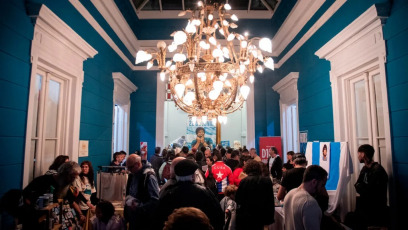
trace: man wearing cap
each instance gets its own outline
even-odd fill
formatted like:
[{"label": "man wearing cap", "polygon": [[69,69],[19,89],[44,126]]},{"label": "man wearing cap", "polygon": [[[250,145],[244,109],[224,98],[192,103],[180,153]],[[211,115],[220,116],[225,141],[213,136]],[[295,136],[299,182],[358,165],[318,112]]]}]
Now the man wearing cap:
[{"label": "man wearing cap", "polygon": [[127,159],[126,166],[130,173],[126,189],[126,202],[124,212],[126,220],[129,221],[129,229],[151,229],[151,225],[153,221],[153,215],[157,206],[159,197],[159,186],[154,171],[149,162],[143,163],[141,157],[135,154],[131,154]]},{"label": "man wearing cap", "polygon": [[211,191],[204,187],[194,183],[194,174],[198,167],[196,163],[190,160],[186,159],[181,161],[176,165],[174,170],[175,172],[177,183],[168,188],[160,197],[158,209],[157,208],[159,224],[156,229],[162,229],[167,218],[173,211],[175,209],[183,207],[194,207],[203,211],[208,217],[215,230],[223,228],[224,220],[224,214],[217,199]]}]

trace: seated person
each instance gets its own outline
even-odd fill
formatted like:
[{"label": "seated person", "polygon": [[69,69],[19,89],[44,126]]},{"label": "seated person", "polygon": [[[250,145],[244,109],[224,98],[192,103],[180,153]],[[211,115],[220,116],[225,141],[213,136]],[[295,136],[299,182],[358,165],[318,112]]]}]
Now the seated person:
[{"label": "seated person", "polygon": [[104,201],[102,200],[97,204],[95,212],[95,216],[91,217],[92,229],[97,230],[122,230],[126,229],[125,226],[124,219],[118,215],[115,215],[115,210],[113,204],[108,201]]},{"label": "seated person", "polygon": [[209,230],[213,230],[213,228],[208,217],[199,209],[192,207],[185,207],[179,208],[174,210],[172,214],[168,218],[168,219],[165,223],[163,230],[186,230],[190,229]]}]

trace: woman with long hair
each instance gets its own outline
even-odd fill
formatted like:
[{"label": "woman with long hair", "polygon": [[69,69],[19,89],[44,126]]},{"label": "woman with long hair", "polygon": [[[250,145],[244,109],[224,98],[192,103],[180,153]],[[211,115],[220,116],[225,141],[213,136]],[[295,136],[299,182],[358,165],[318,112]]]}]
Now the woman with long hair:
[{"label": "woman with long hair", "polygon": [[69,156],[65,155],[60,155],[56,157],[53,162],[50,166],[48,171],[44,174],[49,175],[56,175],[59,167],[64,163],[69,161]]},{"label": "woman with long hair", "polygon": [[82,200],[78,201],[78,204],[82,212],[82,215],[86,215],[87,212],[89,208],[93,209],[95,208],[92,203],[91,200],[91,196],[95,196],[96,195],[96,191],[94,181],[94,171],[92,165],[90,161],[83,161],[80,166],[81,166],[81,172],[74,182],[73,185],[78,188],[78,189],[86,199],[86,202]]}]

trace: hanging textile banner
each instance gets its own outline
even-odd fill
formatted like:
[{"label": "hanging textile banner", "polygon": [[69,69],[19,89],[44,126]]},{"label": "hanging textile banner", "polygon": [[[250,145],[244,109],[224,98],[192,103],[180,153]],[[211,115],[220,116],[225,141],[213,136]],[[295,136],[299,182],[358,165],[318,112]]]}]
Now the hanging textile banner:
[{"label": "hanging textile banner", "polygon": [[204,137],[205,141],[209,146],[211,149],[215,147],[216,139],[216,128],[212,123],[211,121],[207,121],[206,123],[198,125],[197,122],[193,123],[191,118],[189,118],[189,122],[187,127],[186,136],[187,145],[190,149],[193,147],[192,144],[193,142],[196,143],[195,141],[198,136],[196,135],[197,128],[201,127],[205,129]]},{"label": "hanging textile banner", "polygon": [[273,137],[260,137],[259,142],[259,156],[260,156],[263,163],[267,163],[267,160],[269,156],[269,152],[271,147],[273,146],[277,148],[278,152],[278,153],[283,160],[282,149],[282,144],[281,137],[279,136],[275,136]]}]

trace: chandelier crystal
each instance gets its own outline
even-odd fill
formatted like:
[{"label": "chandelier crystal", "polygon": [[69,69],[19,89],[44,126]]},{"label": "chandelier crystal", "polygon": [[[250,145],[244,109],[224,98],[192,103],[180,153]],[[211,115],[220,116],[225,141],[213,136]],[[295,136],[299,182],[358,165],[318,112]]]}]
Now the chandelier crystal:
[{"label": "chandelier crystal", "polygon": [[[147,68],[151,68],[155,60],[160,71],[160,77],[163,82],[169,76],[170,89],[176,106],[191,116],[193,122],[200,122],[205,123],[210,119],[213,123],[217,121],[224,124],[228,121],[226,115],[242,108],[244,102],[249,94],[251,88],[247,85],[253,83],[255,70],[262,73],[265,67],[274,70],[274,60],[270,57],[264,57],[262,50],[272,54],[272,44],[270,38],[248,37],[248,33],[242,35],[233,31],[239,26],[234,23],[240,19],[234,14],[229,13],[231,5],[218,3],[208,4],[198,1],[196,10],[188,10],[181,12],[178,16],[183,16],[188,13],[192,14],[184,30],[172,32],[173,42],[168,47],[164,41],[157,42],[157,50],[139,50],[136,55],[136,64],[148,61]],[[174,53],[171,59],[166,60],[167,48],[169,53]]]}]

